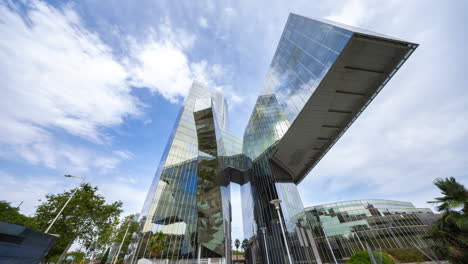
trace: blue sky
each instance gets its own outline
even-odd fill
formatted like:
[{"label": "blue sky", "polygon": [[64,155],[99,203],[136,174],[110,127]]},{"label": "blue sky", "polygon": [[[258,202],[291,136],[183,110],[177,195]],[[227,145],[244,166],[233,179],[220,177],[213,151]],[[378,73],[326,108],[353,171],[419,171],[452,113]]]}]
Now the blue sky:
[{"label": "blue sky", "polygon": [[[164,1],[142,0],[18,1],[0,0],[0,199],[9,201],[16,205],[23,201],[21,212],[32,215],[37,201],[47,193],[55,193],[77,185],[77,181],[61,176],[67,174],[86,176],[108,199],[124,201],[126,213],[139,212],[180,106],[194,78],[224,92],[230,103],[230,129],[236,135],[242,134],[288,16],[290,12],[312,17],[327,18],[421,44],[411,58],[321,162],[299,186],[305,205],[351,199],[378,198],[406,200],[425,207],[427,201],[439,194],[431,182],[438,177],[453,176],[468,185],[468,95],[466,73],[468,58],[466,51],[468,34],[465,28],[467,3],[462,1],[276,1]],[[233,187],[233,235],[242,239],[239,190]]]}]

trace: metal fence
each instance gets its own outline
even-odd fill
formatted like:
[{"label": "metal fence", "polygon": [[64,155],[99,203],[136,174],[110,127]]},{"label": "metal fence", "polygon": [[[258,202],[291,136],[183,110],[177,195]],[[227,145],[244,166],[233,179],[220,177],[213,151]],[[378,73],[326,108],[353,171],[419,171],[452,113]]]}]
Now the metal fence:
[{"label": "metal fence", "polygon": [[152,260],[152,263],[155,264],[226,264],[226,262],[224,258],[205,258],[200,260],[196,259],[176,260],[163,259],[165,260]]}]

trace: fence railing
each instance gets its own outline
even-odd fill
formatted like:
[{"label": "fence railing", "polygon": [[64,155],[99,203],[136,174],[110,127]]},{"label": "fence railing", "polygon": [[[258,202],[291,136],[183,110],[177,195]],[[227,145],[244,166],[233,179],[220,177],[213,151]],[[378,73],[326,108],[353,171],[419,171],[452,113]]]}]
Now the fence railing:
[{"label": "fence railing", "polygon": [[226,262],[224,258],[205,258],[200,260],[196,259],[174,260],[167,259],[157,260],[151,260],[153,264],[226,264]]}]

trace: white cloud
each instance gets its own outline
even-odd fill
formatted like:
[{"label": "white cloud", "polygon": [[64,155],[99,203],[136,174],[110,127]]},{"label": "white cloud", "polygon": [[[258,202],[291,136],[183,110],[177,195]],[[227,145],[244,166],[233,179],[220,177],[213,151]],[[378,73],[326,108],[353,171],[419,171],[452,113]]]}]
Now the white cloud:
[{"label": "white cloud", "polygon": [[162,42],[152,39],[141,45],[134,45],[132,48],[133,57],[137,60],[130,66],[132,79],[131,80],[133,86],[149,88],[152,92],[157,92],[172,102],[177,102],[178,98],[185,96],[188,92],[193,79],[189,61],[186,55],[175,43],[169,42]]},{"label": "white cloud", "polygon": [[340,3],[339,8],[335,10],[333,10],[331,14],[325,17],[327,19],[353,26],[357,26],[361,25],[366,21],[370,20],[374,15],[374,9],[369,6],[370,2],[363,1],[357,0],[348,0]]},{"label": "white cloud", "polygon": [[108,142],[108,137],[101,129],[122,124],[125,118],[140,115],[139,100],[131,95],[129,86],[126,82],[127,74],[124,67],[114,58],[110,49],[94,34],[85,29],[77,15],[69,8],[59,11],[40,1],[30,2],[24,17],[6,6],[0,3],[0,34],[5,41],[0,42],[0,92],[2,99],[0,106],[0,156],[14,159],[15,154],[33,164],[40,164],[52,168],[56,168],[63,163],[79,170],[85,170],[92,166],[90,150],[84,150],[58,141],[53,134],[63,131],[96,143]]},{"label": "white cloud", "polygon": [[207,27],[208,29],[208,22],[206,18],[202,16],[201,15],[198,19],[198,25],[201,27],[206,29]]},{"label": "white cloud", "polygon": [[0,199],[11,203],[11,205],[17,207],[22,201],[23,203],[20,207],[21,212],[27,215],[32,215],[35,211],[35,207],[38,203],[38,199],[43,198],[49,193],[56,193],[63,190],[63,188],[67,186],[64,182],[60,182],[59,179],[47,176],[35,177],[26,176],[21,179],[2,171],[0,171],[0,180],[3,184],[0,184],[0,193],[2,193],[2,197]]},{"label": "white cloud", "polygon": [[119,182],[107,182],[99,185],[100,192],[105,196],[107,201],[117,201],[119,200],[124,202],[123,209],[125,213],[124,214],[136,213],[140,213],[141,208],[144,202],[146,197],[147,189],[135,186],[133,184],[126,182],[125,183]]},{"label": "white cloud", "polygon": [[230,7],[225,7],[227,8],[224,8],[222,12],[225,17],[231,18],[237,16],[237,12],[234,8]]},{"label": "white cloud", "polygon": [[[0,42],[0,93],[2,100],[0,107],[0,157],[11,159],[19,157],[32,164],[43,165],[50,168],[71,167],[83,172],[92,167],[98,167],[104,170],[115,168],[120,161],[129,158],[125,152],[107,153],[93,153],[93,150],[74,146],[62,142],[57,136],[67,133],[97,144],[110,144],[110,138],[104,131],[122,124],[126,118],[142,116],[142,103],[131,94],[131,85],[146,88],[158,93],[173,102],[186,95],[193,80],[199,77],[208,83],[215,84],[206,71],[212,68],[206,61],[192,63],[186,54],[196,39],[194,35],[183,30],[174,28],[166,21],[159,26],[157,31],[150,30],[148,39],[143,44],[130,37],[123,38],[129,48],[129,54],[120,60],[115,58],[110,47],[103,43],[98,35],[87,30],[74,10],[67,6],[59,10],[41,1],[32,1],[27,4],[26,12],[22,15],[4,4],[0,4],[0,34],[5,41]],[[217,65],[212,73],[219,75],[222,67]]]},{"label": "white cloud", "polygon": [[[172,102],[178,102],[179,99],[187,95],[193,80],[197,80],[213,88],[218,87],[220,82],[228,76],[228,71],[223,65],[215,64],[211,65],[205,60],[194,62],[190,61],[185,51],[190,48],[190,45],[183,45],[180,43],[190,43],[184,39],[188,38],[193,39],[191,35],[187,34],[183,37],[157,38],[158,34],[153,31],[146,42],[142,43],[137,43],[134,39],[131,48],[131,56],[133,60],[128,61],[127,66],[131,72],[131,82],[134,86],[147,88],[154,92],[160,93],[164,97]],[[175,36],[177,33],[166,31],[165,35]]]},{"label": "white cloud", "polygon": [[[66,8],[63,13],[39,1],[34,1],[30,6],[24,19],[17,13],[0,4],[1,21],[0,26],[0,33],[7,41],[0,42],[0,86],[3,100],[0,109],[2,126],[11,129],[23,130],[24,126],[32,127],[35,134],[43,132],[43,127],[63,129],[69,133],[100,143],[106,136],[99,131],[100,127],[122,124],[124,117],[139,115],[137,99],[131,96],[129,87],[125,83],[126,75],[125,70],[113,57],[110,49],[100,41],[99,37],[85,29],[74,12]],[[21,139],[27,141],[31,140],[31,135],[23,133]]]}]

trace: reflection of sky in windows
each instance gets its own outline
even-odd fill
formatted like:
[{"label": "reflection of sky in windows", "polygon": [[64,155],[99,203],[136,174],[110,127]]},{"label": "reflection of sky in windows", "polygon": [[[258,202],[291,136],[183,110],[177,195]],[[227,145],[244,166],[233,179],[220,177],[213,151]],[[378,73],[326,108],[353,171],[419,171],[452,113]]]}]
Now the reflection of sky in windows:
[{"label": "reflection of sky in windows", "polygon": [[295,15],[291,15],[282,37],[278,45],[278,48],[272,61],[262,94],[274,94],[282,108],[289,122],[293,122],[320,82],[348,41],[352,32]]}]

